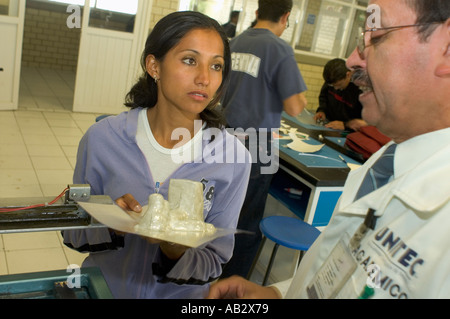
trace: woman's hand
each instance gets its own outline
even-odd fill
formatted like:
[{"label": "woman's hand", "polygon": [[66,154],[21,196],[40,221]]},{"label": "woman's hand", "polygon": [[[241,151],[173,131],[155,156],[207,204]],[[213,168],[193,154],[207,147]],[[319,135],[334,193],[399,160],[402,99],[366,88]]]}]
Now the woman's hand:
[{"label": "woman's hand", "polygon": [[137,213],[141,213],[142,211],[142,207],[139,202],[135,199],[133,195],[129,194],[126,194],[115,200],[116,204],[120,207],[126,211],[132,211]]},{"label": "woman's hand", "polygon": [[[120,207],[127,212],[132,211],[137,213],[141,213],[142,211],[142,207],[139,203],[134,197],[134,196],[130,194],[126,194],[115,200],[116,204]],[[111,230],[110,228],[110,232],[114,232],[115,234],[123,236],[125,233],[115,230]]]}]

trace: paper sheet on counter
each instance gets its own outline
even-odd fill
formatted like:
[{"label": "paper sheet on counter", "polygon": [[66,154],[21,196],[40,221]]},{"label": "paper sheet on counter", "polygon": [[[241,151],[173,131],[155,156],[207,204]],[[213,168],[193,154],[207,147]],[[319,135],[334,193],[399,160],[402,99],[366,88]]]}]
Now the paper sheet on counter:
[{"label": "paper sheet on counter", "polygon": [[323,148],[325,144],[316,145],[312,145],[304,142],[299,138],[297,137],[296,133],[290,132],[289,136],[294,141],[286,146],[292,149],[292,150],[297,151],[301,153],[314,153],[319,151]]},{"label": "paper sheet on counter", "polygon": [[292,136],[296,136],[296,138],[307,140],[309,139],[309,135],[305,133],[300,132],[299,133],[297,128],[292,128],[288,126],[284,126],[286,127],[281,127],[279,128],[279,132],[285,136],[283,136],[274,132],[274,134],[273,132],[274,138],[281,139],[292,139],[292,138],[291,134],[295,134]]},{"label": "paper sheet on counter", "polygon": [[237,232],[233,229],[224,229],[216,228],[216,232],[213,234],[205,234],[201,232],[192,232],[170,231],[161,232],[142,229],[139,227],[135,227],[139,221],[132,217],[125,212],[117,205],[82,202],[77,203],[94,218],[99,222],[112,229],[123,232],[137,234],[143,236],[178,244],[194,248],[213,240]]}]

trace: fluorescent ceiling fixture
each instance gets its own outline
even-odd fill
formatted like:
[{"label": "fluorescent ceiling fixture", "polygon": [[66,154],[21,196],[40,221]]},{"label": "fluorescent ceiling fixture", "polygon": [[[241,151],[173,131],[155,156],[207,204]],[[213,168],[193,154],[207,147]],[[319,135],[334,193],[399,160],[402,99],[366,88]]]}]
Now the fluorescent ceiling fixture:
[{"label": "fluorescent ceiling fixture", "polygon": [[[90,6],[98,9],[117,12],[135,15],[137,13],[138,5],[138,0],[90,0]],[[48,1],[76,5],[84,6],[85,2],[84,0],[50,0]]]}]

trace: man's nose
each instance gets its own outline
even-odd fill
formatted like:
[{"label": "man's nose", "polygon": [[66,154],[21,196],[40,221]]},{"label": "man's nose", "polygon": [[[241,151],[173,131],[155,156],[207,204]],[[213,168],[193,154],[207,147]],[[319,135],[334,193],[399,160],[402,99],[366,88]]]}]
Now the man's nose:
[{"label": "man's nose", "polygon": [[364,53],[362,54],[364,57],[363,59],[359,53],[357,48],[354,49],[354,50],[348,58],[346,62],[346,65],[348,69],[353,70],[360,68],[365,68],[366,66],[366,62]]}]

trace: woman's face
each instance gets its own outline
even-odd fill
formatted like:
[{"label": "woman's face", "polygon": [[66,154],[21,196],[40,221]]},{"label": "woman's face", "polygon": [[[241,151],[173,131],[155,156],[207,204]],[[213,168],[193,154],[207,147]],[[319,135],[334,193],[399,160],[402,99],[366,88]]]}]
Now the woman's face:
[{"label": "woman's face", "polygon": [[222,82],[222,76],[224,64],[224,45],[221,37],[215,30],[207,29],[194,29],[185,35],[178,44],[169,51],[162,61],[157,61],[152,55],[148,56],[146,61],[147,71],[152,77],[158,79],[158,101],[157,106],[167,108],[171,112],[178,112],[191,119],[198,119],[200,114],[209,104],[214,97]]}]

